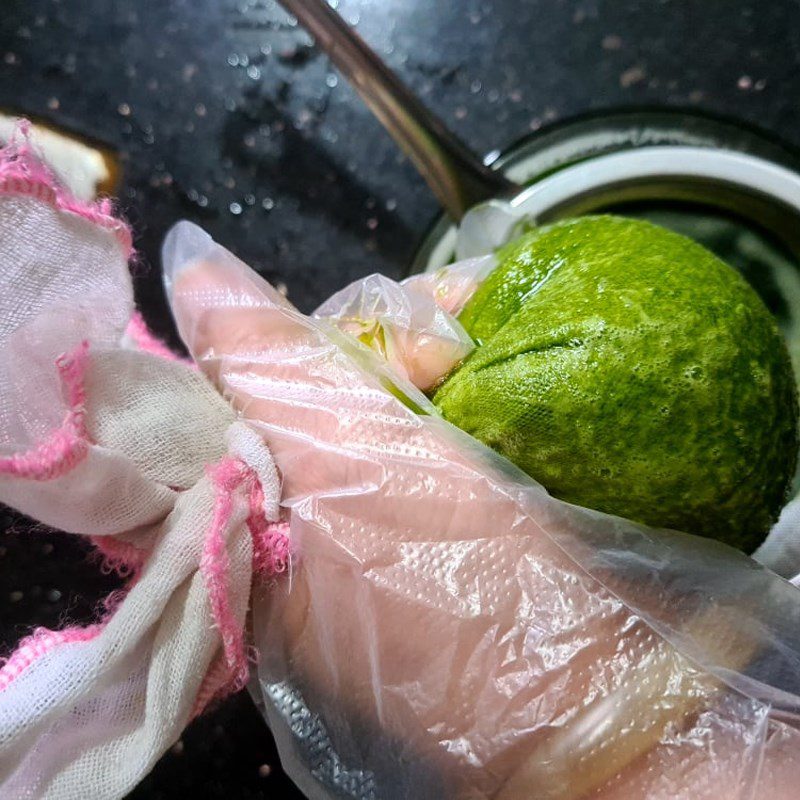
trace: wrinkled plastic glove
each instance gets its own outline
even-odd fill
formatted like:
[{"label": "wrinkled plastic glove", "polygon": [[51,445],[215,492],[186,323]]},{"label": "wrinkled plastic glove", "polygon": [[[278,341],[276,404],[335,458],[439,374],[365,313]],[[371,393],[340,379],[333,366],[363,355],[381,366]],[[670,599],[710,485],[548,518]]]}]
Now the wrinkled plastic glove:
[{"label": "wrinkled plastic glove", "polygon": [[[292,579],[254,599],[252,632],[261,653],[258,682],[285,764],[299,785],[312,797],[441,798],[651,798],[734,799],[795,797],[800,770],[796,716],[798,591],[744,556],[714,542],[660,532],[561,503],[502,460],[440,419],[428,401],[405,378],[418,373],[424,386],[436,368],[421,362],[401,374],[327,321],[310,319],[197,228],[182,224],[167,238],[165,259],[171,302],[181,335],[201,369],[268,445],[283,479],[282,503],[291,516]],[[437,344],[433,363],[447,361]]]}]

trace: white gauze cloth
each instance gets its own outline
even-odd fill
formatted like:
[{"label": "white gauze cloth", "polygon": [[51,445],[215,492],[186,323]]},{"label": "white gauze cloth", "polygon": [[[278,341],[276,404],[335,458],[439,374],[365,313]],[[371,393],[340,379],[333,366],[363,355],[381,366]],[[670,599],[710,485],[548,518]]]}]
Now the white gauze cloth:
[{"label": "white gauze cloth", "polygon": [[197,370],[172,356],[151,337],[135,315],[128,266],[130,235],[106,204],[82,205],[55,184],[22,140],[0,154],[0,500],[51,526],[91,538],[109,564],[129,576],[127,587],[109,602],[105,618],[93,625],[56,631],[39,629],[22,641],[0,669],[0,798],[120,798],[129,792],[209,701],[244,685],[249,670],[243,631],[254,570],[278,572],[286,565],[285,535],[268,521],[277,520],[280,485],[268,450]]}]

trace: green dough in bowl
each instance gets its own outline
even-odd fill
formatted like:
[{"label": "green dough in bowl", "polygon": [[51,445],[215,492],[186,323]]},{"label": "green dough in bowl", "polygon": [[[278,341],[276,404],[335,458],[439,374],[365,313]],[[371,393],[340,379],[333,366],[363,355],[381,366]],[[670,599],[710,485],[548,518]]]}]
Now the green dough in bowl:
[{"label": "green dough in bowl", "polygon": [[504,455],[563,500],[642,522],[717,538],[748,552],[758,546],[783,505],[797,459],[797,392],[787,348],[775,322],[757,294],[736,271],[692,240],[643,221],[609,216],[572,219],[528,233],[499,251],[498,267],[479,288],[459,318],[479,346],[445,381],[433,398],[445,418]]}]

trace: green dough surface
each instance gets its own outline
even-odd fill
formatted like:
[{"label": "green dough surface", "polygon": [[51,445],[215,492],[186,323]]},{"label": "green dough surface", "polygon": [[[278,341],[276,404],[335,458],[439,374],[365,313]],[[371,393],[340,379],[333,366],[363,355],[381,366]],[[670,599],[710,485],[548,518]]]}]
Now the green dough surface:
[{"label": "green dough surface", "polygon": [[715,537],[747,551],[758,545],[783,505],[797,459],[797,394],[787,348],[774,320],[752,288],[736,271],[694,241],[644,221],[608,216],[572,219],[528,233],[499,251],[499,264],[464,309],[459,319],[479,346],[437,391],[433,399],[445,418],[509,458],[560,499],[654,525]]}]

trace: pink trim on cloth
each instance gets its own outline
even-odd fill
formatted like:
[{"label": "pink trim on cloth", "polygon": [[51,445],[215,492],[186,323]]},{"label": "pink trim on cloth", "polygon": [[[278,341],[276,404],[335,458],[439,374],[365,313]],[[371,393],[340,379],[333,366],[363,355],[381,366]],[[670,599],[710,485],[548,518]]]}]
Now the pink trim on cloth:
[{"label": "pink trim on cloth", "polygon": [[271,577],[285,572],[289,563],[289,524],[285,522],[268,522],[263,510],[264,494],[259,480],[255,479],[252,483],[248,499],[250,510],[247,522],[253,541],[253,572],[260,576]]},{"label": "pink trim on cloth", "polygon": [[263,491],[255,471],[237,458],[227,456],[208,470],[215,492],[214,512],[211,524],[207,532],[200,564],[200,571],[207,586],[212,613],[223,642],[223,658],[210,668],[199,690],[192,716],[198,716],[212,699],[220,699],[243,688],[249,678],[249,660],[242,628],[235,619],[229,605],[228,582],[230,563],[224,534],[233,510],[234,493],[242,487],[246,489],[249,509],[247,523],[253,542],[253,573],[262,576],[273,576],[286,571],[289,561],[288,524],[268,521],[263,512]]},{"label": "pink trim on cloth", "polygon": [[136,577],[143,566],[148,554],[145,550],[141,549],[130,543],[118,540],[115,536],[89,536],[90,541],[95,548],[100,560],[100,571],[104,574],[116,573],[120,577],[124,578],[132,576]]},{"label": "pink trim on cloth", "polygon": [[107,624],[105,621],[84,627],[75,626],[56,631],[52,631],[43,627],[35,629],[31,635],[23,639],[13,653],[2,665],[0,669],[0,691],[5,690],[11,682],[21,674],[33,663],[60,645],[90,641],[100,634]]},{"label": "pink trim on cloth", "polygon": [[85,626],[73,626],[55,631],[42,627],[35,629],[33,633],[22,640],[7,659],[0,659],[0,691],[4,690],[21,674],[37,660],[61,645],[88,642],[95,638],[102,632],[130,589],[134,585],[136,577],[122,589],[113,591],[102,601],[101,621]]},{"label": "pink trim on cloth", "polygon": [[74,197],[67,189],[60,185],[48,167],[37,158],[30,140],[30,121],[21,119],[10,142],[0,150],[0,194],[28,196],[46,203],[61,211],[79,216],[102,228],[109,230],[117,237],[127,259],[132,253],[132,236],[129,227],[113,216],[113,207],[109,198],[93,203],[83,202]]},{"label": "pink trim on cloth", "polygon": [[232,513],[234,492],[244,480],[245,469],[240,461],[228,456],[208,470],[215,490],[215,499],[213,517],[206,536],[200,564],[200,570],[208,589],[212,612],[221,635],[225,657],[234,687],[241,688],[247,680],[248,668],[242,631],[232,614],[228,601],[228,576],[230,565],[224,533]]},{"label": "pink trim on cloth", "polygon": [[151,332],[141,314],[137,310],[132,316],[125,332],[139,350],[170,360],[186,364],[196,368],[195,363],[191,360],[180,356],[174,352]]},{"label": "pink trim on cloth", "polygon": [[64,645],[88,642],[100,635],[138,578],[138,574],[122,588],[111,592],[101,603],[102,612],[100,621],[86,626],[73,626],[55,631],[42,627],[35,629],[32,634],[22,639],[8,658],[0,658],[0,693],[4,690],[21,674],[39,659],[58,647]]},{"label": "pink trim on cloth", "polygon": [[[88,363],[89,342],[84,340],[73,352],[60,356],[55,360],[69,408],[63,423],[42,442],[31,450],[0,459],[0,474],[35,480],[49,480],[65,474],[75,467],[88,453],[90,441],[85,419],[85,375]],[[36,660],[60,645],[88,641],[96,637],[103,629],[119,602],[120,593],[112,593],[105,602],[105,620],[85,627],[75,626],[56,631],[38,627],[34,633],[22,640],[8,659],[0,659],[0,692],[4,689]],[[134,556],[128,548],[137,549],[125,543],[107,541],[101,546],[107,563],[117,565],[125,561],[127,566],[133,566]],[[144,559],[144,553],[136,552],[136,569]],[[104,537],[90,537],[94,540]]]},{"label": "pink trim on cloth", "polygon": [[223,653],[215,660],[204,677],[190,714],[190,721],[199,716],[215,701],[223,699],[232,693],[231,685],[231,670]]},{"label": "pink trim on cloth", "polygon": [[88,361],[89,341],[83,341],[73,353],[59,356],[56,363],[64,388],[69,409],[62,425],[51,433],[45,440],[30,450],[0,459],[0,474],[43,481],[59,477],[73,468],[87,455],[90,441],[85,420],[85,393],[84,378]]}]

